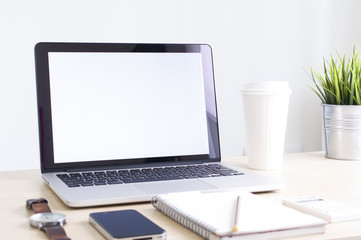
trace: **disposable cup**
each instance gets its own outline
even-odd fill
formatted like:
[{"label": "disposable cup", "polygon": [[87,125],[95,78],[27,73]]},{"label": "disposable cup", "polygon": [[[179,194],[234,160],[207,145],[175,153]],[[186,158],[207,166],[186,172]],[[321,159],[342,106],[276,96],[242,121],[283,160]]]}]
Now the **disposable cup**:
[{"label": "disposable cup", "polygon": [[271,170],[280,169],[282,166],[284,151],[284,145],[287,121],[289,98],[292,91],[289,87],[288,82],[284,81],[263,81],[261,82],[253,82],[245,83],[242,87],[241,92],[243,100],[244,116],[246,132],[246,140],[248,163],[249,168],[261,170]]}]

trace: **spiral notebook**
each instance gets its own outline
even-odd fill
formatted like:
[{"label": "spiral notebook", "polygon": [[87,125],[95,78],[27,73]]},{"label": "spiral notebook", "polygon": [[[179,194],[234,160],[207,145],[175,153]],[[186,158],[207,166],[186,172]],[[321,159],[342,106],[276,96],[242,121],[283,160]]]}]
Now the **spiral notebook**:
[{"label": "spiral notebook", "polygon": [[[228,191],[226,192],[219,192],[207,193],[195,192],[179,193],[155,196],[152,200],[152,205],[157,209],[172,219],[206,239],[276,239],[286,238],[314,234],[320,234],[325,232],[326,226],[326,222],[320,219],[291,209],[280,204],[276,204],[246,191]],[[238,232],[233,232],[232,229],[234,223],[236,203],[238,195],[241,199],[240,209],[238,217]]]}]

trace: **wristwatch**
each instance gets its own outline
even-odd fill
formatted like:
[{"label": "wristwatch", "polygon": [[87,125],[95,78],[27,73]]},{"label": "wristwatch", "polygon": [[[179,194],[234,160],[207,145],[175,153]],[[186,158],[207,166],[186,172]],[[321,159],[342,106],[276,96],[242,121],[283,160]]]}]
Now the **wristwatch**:
[{"label": "wristwatch", "polygon": [[67,222],[65,214],[56,213],[52,213],[48,204],[47,200],[43,198],[39,198],[37,199],[30,199],[26,201],[26,207],[33,210],[35,214],[29,218],[31,226],[39,229],[45,232],[51,240],[72,240],[68,238],[63,227],[63,225]]}]

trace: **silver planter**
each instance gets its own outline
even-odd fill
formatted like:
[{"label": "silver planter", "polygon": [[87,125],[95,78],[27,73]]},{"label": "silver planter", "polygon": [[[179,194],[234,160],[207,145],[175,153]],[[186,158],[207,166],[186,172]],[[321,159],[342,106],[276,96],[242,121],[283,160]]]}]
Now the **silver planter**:
[{"label": "silver planter", "polygon": [[355,105],[336,105],[322,104],[323,110],[323,119],[325,135],[326,157],[337,159],[346,160],[361,160],[361,106]]}]

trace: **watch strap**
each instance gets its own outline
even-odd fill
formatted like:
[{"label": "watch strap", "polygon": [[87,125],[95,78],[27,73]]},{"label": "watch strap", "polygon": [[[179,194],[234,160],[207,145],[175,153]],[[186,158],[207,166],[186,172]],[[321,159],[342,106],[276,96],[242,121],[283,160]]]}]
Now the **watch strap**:
[{"label": "watch strap", "polygon": [[42,229],[48,236],[50,240],[70,240],[72,239],[68,238],[64,229],[62,226],[51,226],[47,227],[43,227]]},{"label": "watch strap", "polygon": [[32,203],[32,208],[35,214],[36,213],[46,213],[51,212],[51,211],[47,203],[34,203],[33,205]]},{"label": "watch strap", "polygon": [[48,202],[47,200],[43,198],[38,198],[40,199],[31,199],[27,200],[26,204],[27,208],[33,209],[34,213],[44,213],[51,212],[51,210],[49,206],[48,207]]}]

